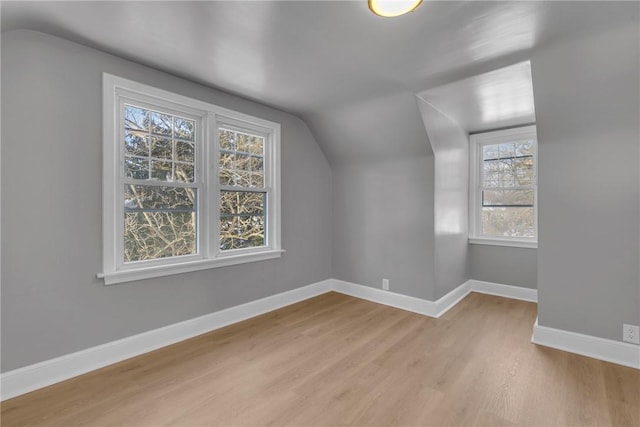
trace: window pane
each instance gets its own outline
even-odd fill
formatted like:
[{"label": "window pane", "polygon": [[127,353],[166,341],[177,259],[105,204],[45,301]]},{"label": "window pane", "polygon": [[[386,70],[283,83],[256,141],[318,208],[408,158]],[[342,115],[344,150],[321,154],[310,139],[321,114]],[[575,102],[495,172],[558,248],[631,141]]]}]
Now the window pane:
[{"label": "window pane", "polygon": [[220,195],[220,246],[222,250],[236,249],[263,246],[265,245],[265,215],[266,193],[262,192],[244,192],[222,191]]},{"label": "window pane", "polygon": [[151,160],[151,179],[163,181],[173,181],[172,170],[172,163],[165,161],[159,161]]},{"label": "window pane", "polygon": [[171,159],[173,154],[172,151],[172,139],[153,137],[151,139],[152,143],[151,156],[153,157],[160,158]]},{"label": "window pane", "polygon": [[501,178],[502,174],[500,173],[490,172],[492,173],[485,173],[483,179],[483,185],[484,187],[493,188],[497,188],[501,187]]},{"label": "window pane", "polygon": [[250,177],[251,177],[251,182],[250,187],[255,188],[259,188],[264,187],[264,178],[262,174],[260,173],[252,173]]},{"label": "window pane", "polygon": [[251,187],[251,175],[249,172],[241,171],[234,171],[234,186],[243,187]]},{"label": "window pane", "polygon": [[505,158],[514,157],[515,155],[515,144],[510,142],[511,143],[505,143],[499,144],[500,159],[501,158]]},{"label": "window pane", "polygon": [[124,262],[142,261],[175,256],[191,255],[196,253],[196,213],[168,212],[137,212],[124,212]]},{"label": "window pane", "polygon": [[484,145],[483,148],[483,160],[489,160],[498,159],[499,157],[499,145],[495,144],[491,144],[493,145]]},{"label": "window pane", "polygon": [[129,105],[125,105],[124,120],[125,127],[129,129],[136,129],[141,130],[148,131],[149,127],[149,113],[147,110],[137,107]]},{"label": "window pane", "polygon": [[195,169],[193,164],[181,163],[175,163],[175,171],[174,180],[177,181],[186,182],[191,183],[189,182],[194,182],[194,177]]},{"label": "window pane", "polygon": [[231,152],[221,149],[219,157],[220,168],[219,171],[219,181],[223,185],[251,188],[264,187],[263,166],[263,157],[250,156],[242,153]]},{"label": "window pane", "polygon": [[149,179],[149,168],[148,161],[146,158],[134,157],[125,156],[125,176],[129,178],[138,179]]},{"label": "window pane", "polygon": [[173,117],[169,115],[155,112],[151,112],[151,132],[155,134],[171,136],[172,132],[173,124]]},{"label": "window pane", "polygon": [[184,161],[194,163],[195,159],[195,149],[194,144],[189,143],[180,141],[176,141],[176,159],[180,161]]},{"label": "window pane", "polygon": [[221,129],[219,131],[219,141],[220,149],[231,150],[235,150],[235,132],[227,130]]},{"label": "window pane", "polygon": [[220,169],[219,174],[220,179],[220,183],[221,185],[232,186],[234,185],[234,174],[232,170],[224,169]]},{"label": "window pane", "polygon": [[265,138],[241,132],[224,129],[219,129],[219,141],[220,145],[219,160],[219,179],[221,184],[225,185],[249,188],[258,188],[264,186],[264,160],[263,156]]},{"label": "window pane", "polygon": [[249,149],[248,151],[252,154],[260,156],[264,156],[264,145],[265,141],[263,137],[253,136],[251,140],[250,139]]},{"label": "window pane", "polygon": [[514,179],[515,179],[516,185],[521,186],[525,186],[534,185],[533,166],[532,160],[531,162],[526,168],[521,168],[516,171]]},{"label": "window pane", "polygon": [[245,154],[239,153],[237,155],[236,153],[235,165],[235,169],[245,171],[249,171],[251,165],[250,160],[250,156]]},{"label": "window pane", "polygon": [[496,237],[534,237],[534,207],[482,207],[482,235]]},{"label": "window pane", "polygon": [[174,125],[175,133],[176,138],[184,139],[192,141],[194,140],[195,132],[195,122],[191,120],[186,119],[177,117],[175,117],[175,127]]},{"label": "window pane", "polygon": [[149,156],[149,151],[148,136],[144,133],[140,131],[133,131],[127,130],[125,133],[125,153],[130,155],[143,156]]},{"label": "window pane", "polygon": [[197,190],[193,188],[167,187],[136,185],[125,185],[124,190],[124,203],[125,211],[142,210],[161,210],[165,211],[170,210],[195,211]]},{"label": "window pane", "polygon": [[256,172],[263,172],[264,165],[263,158],[264,157],[258,156],[251,156],[250,161],[251,162],[250,167],[251,171]]},{"label": "window pane", "polygon": [[534,202],[534,190],[489,190],[483,191],[482,204],[483,207],[500,207],[523,206],[533,206]]},{"label": "window pane", "polygon": [[248,153],[249,151],[249,146],[250,144],[249,139],[249,135],[245,134],[246,133],[235,132],[235,139],[236,147],[235,149],[240,152],[243,152]]},{"label": "window pane", "polygon": [[495,160],[485,161],[483,165],[484,175],[483,179],[486,187],[511,187],[515,185],[514,175],[511,169],[511,159],[507,160]]},{"label": "window pane", "polygon": [[260,247],[265,245],[265,220],[264,216],[230,216],[226,217],[221,217],[220,230],[220,249],[224,251],[227,250]]},{"label": "window pane", "polygon": [[234,215],[238,214],[255,215],[262,215],[263,213],[266,200],[266,193],[262,192],[247,192],[225,191],[221,191],[220,196],[221,215]]},{"label": "window pane", "polygon": [[[534,184],[533,169],[533,157],[531,153],[531,147],[522,150],[523,153],[530,153],[519,156],[515,156],[516,150],[515,146],[520,146],[525,144],[511,144],[514,150],[502,150],[502,146],[510,144],[497,144],[496,145],[484,146],[483,151],[485,158],[482,163],[483,182],[483,186],[488,187],[502,187],[525,186]],[[515,154],[511,157],[501,157],[508,153]],[[493,158],[494,155],[502,156],[499,158]]]},{"label": "window pane", "polygon": [[516,156],[532,156],[533,154],[533,142],[534,141],[530,140],[528,141],[516,143]]},{"label": "window pane", "polygon": [[221,150],[219,154],[219,161],[220,169],[226,169],[231,170],[235,169],[235,152],[229,151],[223,151]]},{"label": "window pane", "polygon": [[239,152],[249,153],[262,155],[263,152],[264,138],[257,136],[244,133],[240,132],[235,132],[236,146],[236,150]]}]

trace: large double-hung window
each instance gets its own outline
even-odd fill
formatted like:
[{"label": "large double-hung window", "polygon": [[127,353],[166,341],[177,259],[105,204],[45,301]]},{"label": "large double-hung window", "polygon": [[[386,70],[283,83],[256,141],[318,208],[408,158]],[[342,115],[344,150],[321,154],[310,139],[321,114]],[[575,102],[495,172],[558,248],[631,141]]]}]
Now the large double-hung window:
[{"label": "large double-hung window", "polygon": [[535,125],[518,128],[470,135],[470,242],[513,246],[536,247],[537,243],[537,139]]},{"label": "large double-hung window", "polygon": [[279,143],[280,128],[278,124],[110,75],[103,74],[104,103],[103,182],[103,229],[104,249],[103,272],[99,274],[109,284],[266,259],[280,256]]}]

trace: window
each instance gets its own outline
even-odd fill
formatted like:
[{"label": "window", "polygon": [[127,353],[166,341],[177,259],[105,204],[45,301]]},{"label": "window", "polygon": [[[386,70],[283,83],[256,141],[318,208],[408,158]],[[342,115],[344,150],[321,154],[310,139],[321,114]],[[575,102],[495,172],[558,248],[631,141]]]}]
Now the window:
[{"label": "window", "polygon": [[220,249],[224,251],[265,246],[266,236],[266,216],[265,208],[267,204],[269,188],[265,186],[264,157],[265,135],[252,134],[225,124],[218,127],[219,155],[219,165],[220,233]]},{"label": "window", "polygon": [[470,135],[470,243],[479,243],[512,246],[537,247],[537,139],[535,125],[520,128]]},{"label": "window", "polygon": [[109,284],[279,257],[283,251],[280,246],[279,155],[280,124],[260,119],[110,75],[103,74],[104,113],[103,132],[103,229],[104,249],[103,272],[99,274]]}]

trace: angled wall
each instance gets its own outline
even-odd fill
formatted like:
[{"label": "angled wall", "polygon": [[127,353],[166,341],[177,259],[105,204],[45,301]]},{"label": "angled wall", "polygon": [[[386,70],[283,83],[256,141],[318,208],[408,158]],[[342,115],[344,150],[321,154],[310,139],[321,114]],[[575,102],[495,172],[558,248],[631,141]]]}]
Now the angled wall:
[{"label": "angled wall", "polygon": [[427,102],[419,98],[418,103],[434,155],[434,255],[435,299],[442,297],[455,288],[468,280],[467,268],[468,258],[468,137],[459,125]]},{"label": "angled wall", "polygon": [[[331,277],[331,185],[330,166],[304,123],[292,115],[163,73],[84,46],[39,33],[26,31],[2,33],[2,323],[2,368],[3,372],[320,281]],[[102,269],[101,190],[102,109],[101,90],[103,71],[281,123],[282,131],[282,239],[285,252],[282,258],[110,286],[105,286],[95,275]]]}]

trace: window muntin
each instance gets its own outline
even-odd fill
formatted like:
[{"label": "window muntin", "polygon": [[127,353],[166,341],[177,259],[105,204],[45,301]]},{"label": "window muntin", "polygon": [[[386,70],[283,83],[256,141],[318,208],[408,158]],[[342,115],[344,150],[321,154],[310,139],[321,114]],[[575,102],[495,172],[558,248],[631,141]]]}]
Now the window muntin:
[{"label": "window muntin", "polygon": [[103,128],[104,132],[103,197],[103,272],[98,274],[108,284],[278,257],[283,251],[280,246],[279,151],[280,128],[278,124],[113,76],[104,73],[103,84]]},{"label": "window muntin", "polygon": [[534,125],[529,127],[471,135],[471,159],[472,173],[470,209],[470,238],[475,239],[519,240],[533,242],[537,239],[536,222],[536,195],[537,191],[536,160],[536,134]]}]

